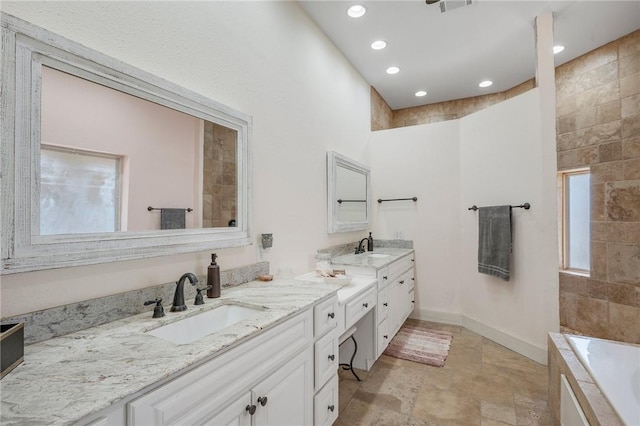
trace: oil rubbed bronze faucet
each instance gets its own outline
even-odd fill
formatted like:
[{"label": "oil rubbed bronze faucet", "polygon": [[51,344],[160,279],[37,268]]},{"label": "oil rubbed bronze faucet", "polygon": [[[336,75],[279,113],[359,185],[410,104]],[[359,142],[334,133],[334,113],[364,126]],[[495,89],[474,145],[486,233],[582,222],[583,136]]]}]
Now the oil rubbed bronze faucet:
[{"label": "oil rubbed bronze faucet", "polygon": [[176,312],[183,311],[187,309],[187,307],[184,301],[184,285],[185,279],[189,279],[190,283],[195,286],[198,282],[198,278],[194,274],[189,272],[182,275],[176,284],[176,289],[175,291],[173,303],[170,309],[171,312]]}]

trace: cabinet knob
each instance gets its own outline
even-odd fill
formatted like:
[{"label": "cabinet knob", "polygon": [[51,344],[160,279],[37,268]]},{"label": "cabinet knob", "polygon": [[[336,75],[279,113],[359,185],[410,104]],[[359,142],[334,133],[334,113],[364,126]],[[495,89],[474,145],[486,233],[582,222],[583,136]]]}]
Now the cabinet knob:
[{"label": "cabinet knob", "polygon": [[363,303],[363,307],[368,308],[369,304],[368,306],[368,303]]},{"label": "cabinet knob", "polygon": [[413,303],[415,303],[415,300],[410,301]]},{"label": "cabinet knob", "polygon": [[416,260],[412,258],[411,261],[414,262]]},{"label": "cabinet knob", "polygon": [[248,411],[250,415],[254,415],[256,411],[256,405],[247,405],[246,407],[246,411]]},{"label": "cabinet knob", "polygon": [[415,278],[413,277],[410,279],[413,281],[415,281]]},{"label": "cabinet knob", "polygon": [[389,304],[385,302],[384,304],[383,302],[383,306],[387,307],[388,305]]},{"label": "cabinet knob", "polygon": [[333,355],[329,355],[328,358],[329,360],[334,361],[335,359],[335,355],[331,354]]},{"label": "cabinet knob", "polygon": [[401,284],[404,284],[405,280],[402,280],[398,282]]},{"label": "cabinet knob", "polygon": [[264,406],[267,404],[268,400],[269,399],[265,396],[263,397],[259,397],[257,400],[257,402]]},{"label": "cabinet knob", "polygon": [[383,276],[383,279],[386,280],[388,279],[388,276]]},{"label": "cabinet knob", "polygon": [[384,335],[384,337],[383,335],[384,339],[388,339],[388,335]]},{"label": "cabinet knob", "polygon": [[332,313],[328,313],[328,317],[332,319],[335,317],[335,313],[331,312]]},{"label": "cabinet knob", "polygon": [[335,406],[333,405],[329,405],[328,408],[329,411],[333,412],[335,410]]}]

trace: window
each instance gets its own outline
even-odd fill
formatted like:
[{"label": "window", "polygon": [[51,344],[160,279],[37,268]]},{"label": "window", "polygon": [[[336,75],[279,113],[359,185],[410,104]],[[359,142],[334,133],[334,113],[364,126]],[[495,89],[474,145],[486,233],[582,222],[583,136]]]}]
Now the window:
[{"label": "window", "polygon": [[87,151],[41,145],[40,220],[40,235],[110,232],[118,231],[120,227],[120,157]]},{"label": "window", "polygon": [[562,253],[561,266],[564,270],[589,273],[590,268],[590,173],[588,168],[563,172],[559,174],[559,178],[561,190],[561,225]]}]

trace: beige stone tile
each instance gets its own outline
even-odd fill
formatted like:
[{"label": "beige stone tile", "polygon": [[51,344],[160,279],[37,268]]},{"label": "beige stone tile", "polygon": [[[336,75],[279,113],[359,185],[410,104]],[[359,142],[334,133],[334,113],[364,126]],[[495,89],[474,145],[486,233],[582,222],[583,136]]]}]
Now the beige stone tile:
[{"label": "beige stone tile", "polygon": [[640,94],[636,94],[634,95],[628,96],[621,99],[620,108],[620,117],[625,118],[640,115]]},{"label": "beige stone tile", "polygon": [[625,77],[620,79],[620,97],[623,98],[640,93],[640,72]]},{"label": "beige stone tile", "polygon": [[549,410],[548,405],[546,400],[533,400],[528,398],[516,396],[515,401],[516,406],[517,424],[520,425],[551,425],[553,424]]},{"label": "beige stone tile", "polygon": [[480,404],[483,425],[486,424],[484,420],[489,420],[495,422],[494,424],[499,424],[516,425],[516,414],[515,405],[503,405],[482,401]]},{"label": "beige stone tile", "polygon": [[640,30],[637,30],[619,39],[618,45],[619,57],[627,57],[625,56],[640,54]]},{"label": "beige stone tile", "polygon": [[579,144],[579,136],[577,131],[572,131],[557,135],[556,139],[557,147],[557,151],[565,151],[572,150],[578,148]]},{"label": "beige stone tile", "polygon": [[[636,159],[626,160],[623,163],[623,171],[624,179],[629,180],[635,180],[640,179],[640,158]],[[640,207],[640,203],[638,206]]]},{"label": "beige stone tile", "polygon": [[[416,396],[423,381],[422,369],[397,365],[393,365],[377,362],[373,367],[370,375],[366,380],[362,382],[358,391],[354,394],[354,398],[370,403],[375,404],[383,408],[405,414],[410,414]],[[421,367],[422,364],[415,364]]]},{"label": "beige stone tile", "polygon": [[576,318],[575,329],[595,337],[604,337],[607,335],[608,313],[608,303],[607,301],[580,296],[576,296],[577,306]]},{"label": "beige stone tile", "polygon": [[591,127],[597,124],[597,107],[593,107],[587,108],[582,109],[575,114],[575,125],[576,129],[583,129]]},{"label": "beige stone tile", "polygon": [[452,391],[444,391],[435,389],[423,388],[418,395],[415,404],[412,415],[415,417],[433,422],[439,425],[479,425],[481,417],[480,408],[480,402],[467,395]]},{"label": "beige stone tile", "polygon": [[622,145],[621,141],[618,141],[610,143],[602,144],[598,146],[598,162],[606,162],[620,160],[622,159]]},{"label": "beige stone tile", "polygon": [[411,418],[389,410],[361,401],[354,399],[340,414],[333,426],[354,426],[358,425],[367,426],[416,426],[431,425],[427,422],[422,419]]},{"label": "beige stone tile", "polygon": [[523,371],[532,374],[536,372],[535,367],[535,362],[519,354],[485,338],[483,339],[482,352],[482,360],[483,364],[487,364],[511,370]]},{"label": "beige stone tile", "polygon": [[619,63],[619,73],[620,79],[640,72],[640,53],[636,53],[619,58]]},{"label": "beige stone tile", "polygon": [[634,138],[640,135],[640,115],[636,115],[632,116],[626,117],[622,119],[621,128],[621,136],[623,139],[630,138]]},{"label": "beige stone tile", "polygon": [[636,243],[640,244],[640,223],[636,222],[632,222],[626,223],[624,225],[625,230],[623,239],[617,241],[621,241],[629,243]]},{"label": "beige stone tile", "polygon": [[[640,287],[632,284],[616,283],[602,283],[606,286],[608,294],[608,300],[613,303],[633,307],[640,308],[637,298],[637,291]],[[610,312],[610,320],[612,317],[611,310]]]},{"label": "beige stone tile", "polygon": [[578,100],[578,96],[574,94],[572,95],[561,95],[558,93],[556,97],[556,112],[558,117],[568,115],[577,112],[579,108],[577,100]]},{"label": "beige stone tile", "polygon": [[496,403],[506,405],[513,404],[513,395],[511,391],[511,385],[508,379],[502,376],[483,371],[472,371],[454,370],[453,381],[453,386],[455,390],[476,400]]},{"label": "beige stone tile", "polygon": [[610,243],[607,245],[608,277],[608,281],[613,282],[632,284],[637,285],[640,281],[640,244],[622,244]]},{"label": "beige stone tile", "polygon": [[621,117],[621,103],[618,99],[613,101],[596,106],[596,123],[600,124],[612,121],[619,120]]},{"label": "beige stone tile", "polygon": [[573,148],[572,150],[564,151],[558,153],[557,160],[557,164],[558,170],[565,170],[577,167],[580,164],[578,160],[577,154],[578,150]]},{"label": "beige stone tile", "polygon": [[600,183],[607,182],[618,181],[623,179],[623,172],[622,161],[616,162],[611,162],[592,165],[591,170],[591,183]]},{"label": "beige stone tile", "polygon": [[591,246],[590,254],[591,278],[598,280],[605,280],[607,276],[607,243],[592,241]]},{"label": "beige stone tile", "polygon": [[624,159],[640,158],[640,136],[637,137],[622,139],[622,155]]},{"label": "beige stone tile", "polygon": [[584,148],[580,148],[576,150],[577,162],[577,166],[583,166],[595,164],[601,161],[599,153],[600,153],[600,146],[592,146]]},{"label": "beige stone tile", "polygon": [[594,184],[592,181],[591,190],[591,221],[605,221],[605,184]]},{"label": "beige stone tile", "polygon": [[[627,181],[613,182],[605,184],[605,210],[607,219],[615,221],[636,222],[640,222],[640,194],[640,180],[629,180]],[[612,165],[617,163],[608,163]],[[621,180],[619,179],[611,179],[614,180]]]},{"label": "beige stone tile", "polygon": [[621,99],[620,98],[620,89],[618,79],[581,93],[576,94],[576,104],[580,110],[581,109],[604,104]]}]

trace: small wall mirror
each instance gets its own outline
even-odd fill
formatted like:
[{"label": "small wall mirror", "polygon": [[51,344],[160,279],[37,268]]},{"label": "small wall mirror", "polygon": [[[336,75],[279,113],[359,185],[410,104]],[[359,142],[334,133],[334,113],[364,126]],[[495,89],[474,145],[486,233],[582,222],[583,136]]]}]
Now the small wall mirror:
[{"label": "small wall mirror", "polygon": [[3,205],[2,228],[2,274],[140,258],[251,244],[250,226],[250,143],[251,117],[16,18],[2,14],[3,36],[2,53],[3,121],[2,134]]},{"label": "small wall mirror", "polygon": [[370,229],[371,194],[370,171],[368,167],[338,153],[332,151],[327,153],[328,223],[328,233],[334,233]]}]

